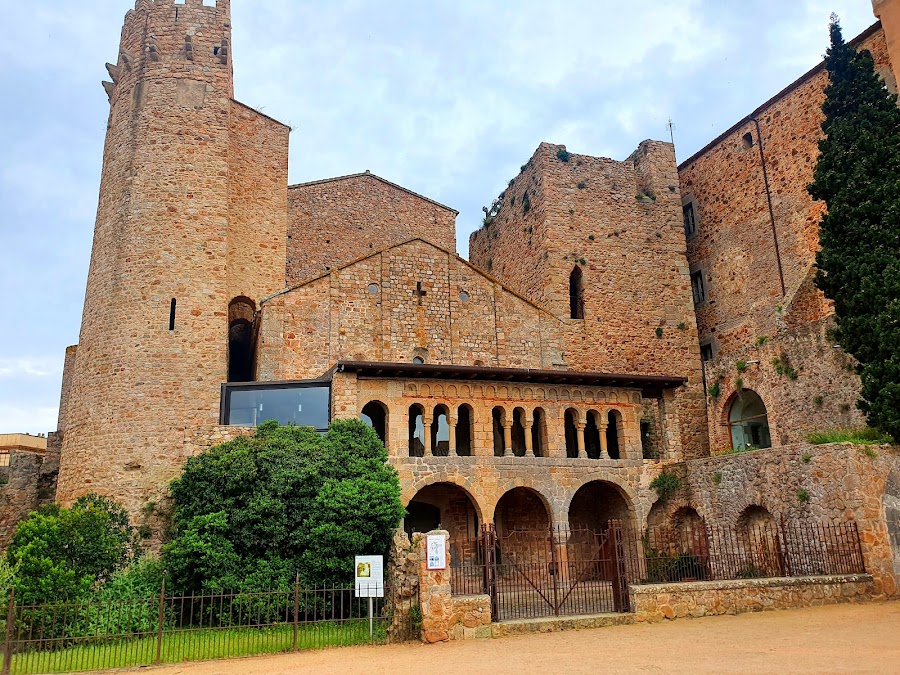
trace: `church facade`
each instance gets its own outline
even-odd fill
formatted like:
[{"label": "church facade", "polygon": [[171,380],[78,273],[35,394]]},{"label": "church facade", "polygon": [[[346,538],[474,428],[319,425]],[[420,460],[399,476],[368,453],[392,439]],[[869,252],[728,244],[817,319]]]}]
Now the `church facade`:
[{"label": "church facade", "polygon": [[[57,499],[64,504],[91,490],[121,501],[137,519],[151,519],[146,504],[159,503],[187,457],[269,419],[324,428],[334,418],[362,417],[379,433],[401,478],[409,528],[424,530],[442,524],[455,537],[472,536],[484,522],[503,530],[561,525],[594,526],[616,518],[644,527],[657,496],[649,486],[665,465],[737,449],[794,442],[792,419],[811,426],[860,421],[851,408],[858,387],[842,355],[827,347],[830,371],[806,385],[815,368],[804,368],[799,395],[762,367],[808,338],[814,346],[793,351],[792,366],[824,345],[830,309],[809,283],[818,208],[796,191],[814,164],[815,125],[803,138],[805,163],[790,162],[791,143],[776,143],[767,203],[762,188],[740,209],[723,206],[730,188],[720,169],[735,164],[734,182],[756,181],[758,121],[746,122],[679,167],[672,144],[645,140],[624,162],[570,153],[564,146],[541,143],[470,239],[470,261],[456,255],[455,210],[368,172],[290,186],[287,177],[289,128],[233,98],[230,0],[138,0],[125,19],[118,59],[108,66],[110,108],[98,212],[79,344],[67,352],[58,433],[52,438],[60,457]],[[884,31],[878,23],[862,40],[889,66]],[[780,260],[769,254],[768,227],[781,239]],[[763,133],[775,133],[777,114],[766,109]],[[803,84],[820,92],[821,72]],[[817,403],[830,381],[837,395]],[[806,102],[809,121],[820,102]],[[792,184],[781,176],[788,171],[800,172]]]}]

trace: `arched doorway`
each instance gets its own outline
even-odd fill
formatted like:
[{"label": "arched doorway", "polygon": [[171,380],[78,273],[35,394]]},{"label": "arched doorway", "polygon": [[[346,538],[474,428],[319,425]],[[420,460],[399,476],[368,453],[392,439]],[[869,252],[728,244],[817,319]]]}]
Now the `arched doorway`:
[{"label": "arched doorway", "polygon": [[504,426],[505,424],[506,412],[503,407],[497,406],[492,409],[492,430],[493,438],[494,456],[501,457],[505,455],[505,431]]},{"label": "arched doorway", "polygon": [[588,411],[585,432],[585,451],[588,458],[593,459],[601,459],[600,429],[598,425],[597,420],[599,414],[595,411]]},{"label": "arched doorway", "polygon": [[424,410],[422,406],[418,404],[414,404],[410,406],[408,416],[408,438],[409,456],[414,457],[423,457],[425,449],[425,437]]},{"label": "arched doorway", "polygon": [[477,537],[479,532],[481,521],[478,507],[467,491],[454,483],[438,482],[424,487],[417,492],[407,507],[407,515],[404,521],[404,529],[410,536],[415,532],[424,533],[439,527],[449,531],[451,562],[457,564],[462,560],[473,556],[477,550]]},{"label": "arched doorway", "polygon": [[373,429],[381,440],[383,444],[387,445],[387,438],[386,433],[388,426],[388,413],[387,408],[381,401],[370,401],[364,405],[360,415],[360,419]]},{"label": "arched doorway", "polygon": [[255,303],[249,298],[241,296],[235,298],[229,303],[228,318],[228,382],[249,382],[255,380],[256,356]]},{"label": "arched doorway", "polygon": [[606,434],[607,442],[607,450],[610,458],[617,460],[621,458],[623,439],[623,420],[621,412],[616,410],[612,410],[608,413]]},{"label": "arched doorway", "polygon": [[783,564],[776,522],[771,513],[763,506],[754,504],[745,508],[738,517],[736,525],[737,535],[737,552],[732,563],[733,569],[729,570],[733,576],[723,578],[757,578],[781,576]]},{"label": "arched doorway", "polygon": [[531,429],[532,439],[532,447],[535,456],[542,457],[548,456],[548,434],[546,413],[543,408],[536,408],[533,413],[533,421]]},{"label": "arched doorway", "polygon": [[566,456],[570,458],[577,458],[579,454],[577,431],[578,412],[574,409],[570,408],[564,412],[564,431],[566,452]]},{"label": "arched doorway", "polygon": [[733,450],[739,450],[767,448],[771,447],[771,438],[766,408],[761,398],[756,392],[749,390],[744,390],[733,395],[728,410],[728,422]]},{"label": "arched doorway", "polygon": [[630,530],[634,527],[632,511],[630,501],[622,490],[613,483],[597,480],[583,485],[572,498],[569,508],[569,525],[572,530],[590,530],[596,533],[604,531],[611,520],[615,520],[622,523],[623,528]]},{"label": "arched doorway", "polygon": [[523,457],[526,455],[526,450],[525,429],[524,424],[525,413],[524,409],[520,407],[516,407],[513,412],[513,425],[511,430],[512,450],[514,456]]},{"label": "arched doorway", "polygon": [[464,404],[459,406],[457,413],[456,438],[456,454],[459,456],[471,456],[473,444],[473,411],[470,405]]},{"label": "arched doorway", "polygon": [[549,532],[551,521],[549,511],[542,497],[534,490],[524,487],[517,487],[505,493],[498,502],[495,510],[494,521],[499,536],[506,536],[513,532]]}]

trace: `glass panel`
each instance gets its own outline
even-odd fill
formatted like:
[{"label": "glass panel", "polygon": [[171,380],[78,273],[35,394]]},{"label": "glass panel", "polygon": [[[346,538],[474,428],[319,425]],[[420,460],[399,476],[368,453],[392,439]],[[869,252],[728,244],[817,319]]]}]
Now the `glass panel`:
[{"label": "glass panel", "polygon": [[274,420],[283,425],[311,426],[319,430],[326,430],[329,422],[329,409],[330,391],[329,387],[280,387],[269,389],[259,387],[230,389],[227,398],[226,424],[238,426],[256,426],[268,420]]}]

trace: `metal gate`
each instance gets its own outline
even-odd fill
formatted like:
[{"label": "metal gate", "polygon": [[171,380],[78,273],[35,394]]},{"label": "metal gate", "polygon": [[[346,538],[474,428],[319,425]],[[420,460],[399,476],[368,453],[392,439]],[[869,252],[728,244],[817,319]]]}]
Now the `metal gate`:
[{"label": "metal gate", "polygon": [[592,614],[630,611],[628,592],[628,566],[626,562],[626,541],[621,524],[611,520],[602,531],[558,528],[534,531],[513,531],[499,536],[492,525],[483,526],[478,538],[465,547],[467,554],[452,569],[452,585],[454,594],[486,594],[490,596],[494,620]]}]

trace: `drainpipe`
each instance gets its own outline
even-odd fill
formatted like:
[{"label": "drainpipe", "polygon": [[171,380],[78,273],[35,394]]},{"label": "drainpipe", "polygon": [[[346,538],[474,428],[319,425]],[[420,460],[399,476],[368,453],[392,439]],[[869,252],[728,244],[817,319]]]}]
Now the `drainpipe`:
[{"label": "drainpipe", "polygon": [[757,118],[751,117],[748,119],[754,123],[757,131],[757,138],[764,181],[772,231],[781,288],[782,293],[782,297],[786,297],[786,289],[776,225],[769,181],[763,143],[763,138],[760,124]]}]

